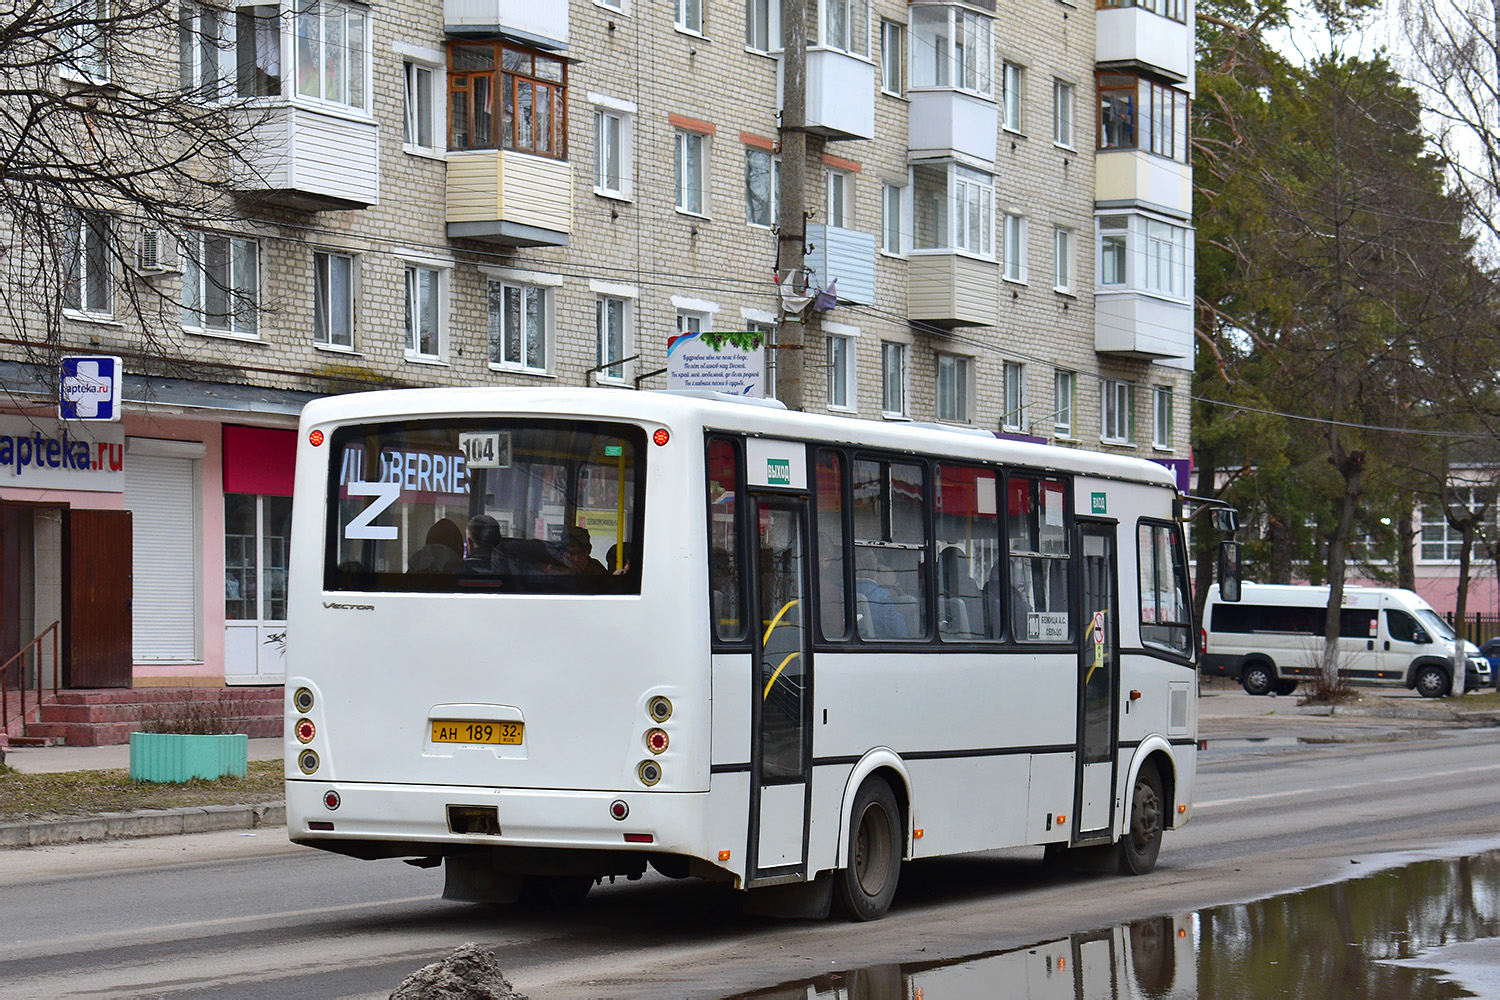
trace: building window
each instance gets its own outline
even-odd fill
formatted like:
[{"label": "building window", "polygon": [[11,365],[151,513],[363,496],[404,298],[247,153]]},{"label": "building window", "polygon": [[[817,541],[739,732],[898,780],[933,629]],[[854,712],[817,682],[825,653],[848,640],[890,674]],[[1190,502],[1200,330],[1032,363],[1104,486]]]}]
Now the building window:
[{"label": "building window", "polygon": [[1074,85],[1060,80],[1054,80],[1054,142],[1058,145],[1069,148],[1073,147],[1074,115]]},{"label": "building window", "polygon": [[778,329],[776,324],[767,322],[749,322],[746,326],[747,331],[760,334],[763,338],[764,364],[764,394],[766,398],[776,398],[776,348]]},{"label": "building window", "polygon": [[911,8],[913,45],[911,82],[913,87],[951,87],[987,97],[993,95],[993,18],[952,5],[918,5]]},{"label": "building window", "polygon": [[221,97],[223,85],[223,54],[226,13],[187,0],[179,7],[178,30],[179,58],[179,77],[181,90],[204,100],[213,100]]},{"label": "building window", "polygon": [[1024,377],[1023,364],[1007,361],[1002,364],[1003,413],[1001,419],[1002,429],[1008,432],[1022,432],[1025,426]]},{"label": "building window", "polygon": [[198,234],[187,240],[188,253],[184,262],[182,322],[185,328],[206,332],[247,337],[258,337],[259,271],[259,247],[255,240],[236,237]]},{"label": "building window", "polygon": [[108,32],[111,26],[112,18],[109,0],[83,0],[77,4],[66,9],[63,17],[64,23],[59,31],[59,47],[62,53],[64,75],[87,82],[106,82],[109,78],[108,51]]},{"label": "building window", "polygon": [[676,162],[676,208],[681,211],[697,215],[706,215],[707,157],[708,138],[703,134],[679,130],[675,132]]},{"label": "building window", "polygon": [[1054,291],[1066,293],[1071,292],[1072,259],[1073,253],[1073,235],[1071,230],[1063,227],[1054,227]]},{"label": "building window", "polygon": [[1160,449],[1168,449],[1172,448],[1173,430],[1173,390],[1169,387],[1161,386],[1153,389],[1153,446]]},{"label": "building window", "polygon": [[697,334],[712,330],[712,314],[704,311],[685,309],[678,309],[676,323],[678,335]]},{"label": "building window", "polygon": [[1107,286],[1120,286],[1128,284],[1128,228],[1129,218],[1125,216],[1100,216],[1098,222],[1100,234],[1099,261],[1100,284]]},{"label": "building window", "polygon": [[286,618],[288,550],[291,521],[291,497],[226,492],[225,497],[225,618],[229,621],[284,622]]},{"label": "building window", "polygon": [[1191,293],[1187,279],[1188,229],[1151,219],[1141,218],[1139,222],[1145,230],[1145,272],[1142,283],[1143,290],[1177,298],[1185,298]]},{"label": "building window", "polygon": [[1007,130],[1018,132],[1022,130],[1022,102],[1024,75],[1023,67],[1007,61],[1002,65],[1002,127]]},{"label": "building window", "polygon": [[353,349],[354,301],[354,256],[346,254],[315,252],[314,337],[315,343],[323,346]]},{"label": "building window", "polygon": [[1101,381],[1102,440],[1107,443],[1128,444],[1133,440],[1133,385],[1125,381],[1105,379]]},{"label": "building window", "polygon": [[622,109],[598,107],[594,115],[596,163],[595,170],[595,194],[625,199],[632,197],[633,163],[633,115]]},{"label": "building window", "polygon": [[1025,217],[1014,214],[1006,214],[1003,219],[1002,277],[1006,280],[1025,284],[1027,279],[1026,252],[1028,225]]},{"label": "building window", "polygon": [[[948,237],[950,246],[979,256],[992,257],[994,253],[993,232],[994,181],[991,175],[956,165],[950,165],[945,178],[951,185],[953,230]],[[922,173],[933,168],[917,168]],[[918,233],[922,232],[923,227],[919,220]],[[918,206],[920,210],[922,202],[919,197]]]},{"label": "building window", "polygon": [[1179,22],[1186,22],[1186,0],[1098,0],[1097,5],[1098,9],[1115,9],[1133,7],[1146,10]]},{"label": "building window", "polygon": [[443,304],[446,269],[409,263],[405,268],[405,353],[408,358],[427,360],[440,360],[443,355]]},{"label": "building window", "polygon": [[548,372],[551,311],[549,288],[537,285],[491,280],[488,284],[488,324],[489,362],[491,366],[535,373]]},{"label": "building window", "polygon": [[408,150],[437,151],[437,135],[434,123],[438,120],[437,90],[435,81],[438,70],[433,67],[408,61],[403,63],[405,80],[403,141]]},{"label": "building window", "polygon": [[881,346],[882,350],[882,413],[887,416],[902,416],[906,414],[906,345],[899,343],[883,342]]},{"label": "building window", "polygon": [[840,170],[828,170],[825,177],[826,197],[826,217],[828,225],[844,229],[852,228],[853,177],[850,173]]},{"label": "building window", "polygon": [[905,187],[885,183],[882,188],[882,251],[895,255],[903,255],[907,248],[907,241],[903,238]]},{"label": "building window", "polygon": [[881,92],[895,96],[901,96],[905,92],[904,26],[896,22],[881,19]]},{"label": "building window", "polygon": [[704,0],[676,0],[675,19],[675,25],[678,29],[701,35],[704,30]]},{"label": "building window", "polygon": [[746,0],[746,47],[754,52],[767,53],[781,48],[780,15],[780,0]]},{"label": "building window", "polygon": [[567,158],[567,66],[564,60],[504,42],[452,42],[449,47],[450,149],[480,149],[499,148],[557,159]]},{"label": "building window", "polygon": [[295,0],[297,92],[300,96],[366,110],[368,106],[366,82],[370,41],[367,35],[367,17],[365,9],[333,0]]},{"label": "building window", "polygon": [[1061,438],[1071,438],[1073,434],[1077,377],[1075,372],[1056,370],[1054,374],[1054,436]]},{"label": "building window", "polygon": [[972,375],[972,363],[970,359],[953,355],[939,354],[937,360],[936,413],[939,420],[953,422],[970,422],[969,408],[970,386]]},{"label": "building window", "polygon": [[1183,163],[1188,161],[1189,98],[1186,93],[1135,75],[1111,72],[1096,74],[1099,99],[1099,149],[1139,149]]},{"label": "building window", "polygon": [[[1425,562],[1456,562],[1461,558],[1463,547],[1463,535],[1461,529],[1455,528],[1449,524],[1442,504],[1424,504],[1419,505],[1420,532],[1419,543],[1420,559]],[[1464,506],[1471,514],[1494,502],[1493,491],[1452,486],[1449,490],[1449,503],[1455,507]]]},{"label": "building window", "polygon": [[747,222],[752,225],[770,227],[776,223],[779,198],[780,172],[780,160],[769,151],[753,147],[746,147],[746,200]]},{"label": "building window", "polygon": [[69,311],[98,316],[111,316],[113,312],[113,277],[112,254],[109,243],[111,226],[108,216],[91,212],[72,212],[63,286],[63,306]]},{"label": "building window", "polygon": [[601,366],[598,370],[600,380],[623,382],[625,378],[625,359],[631,352],[628,326],[630,313],[628,300],[619,297],[601,296],[596,301],[596,365]]},{"label": "building window", "polygon": [[870,16],[870,0],[822,0],[823,18],[822,44],[826,47],[861,56],[868,55]]},{"label": "building window", "polygon": [[241,97],[281,97],[283,81],[281,33],[281,10],[276,4],[238,7],[235,14],[235,64],[236,94]]},{"label": "building window", "polygon": [[851,380],[853,375],[852,338],[840,335],[829,334],[826,338],[827,346],[828,392],[828,404],[830,408],[854,409],[854,394],[851,390]]}]

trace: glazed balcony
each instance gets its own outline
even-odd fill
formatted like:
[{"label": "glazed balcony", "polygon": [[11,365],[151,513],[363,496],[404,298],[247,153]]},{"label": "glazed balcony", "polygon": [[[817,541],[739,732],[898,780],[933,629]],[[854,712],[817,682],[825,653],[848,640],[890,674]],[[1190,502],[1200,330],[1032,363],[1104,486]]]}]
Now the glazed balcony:
[{"label": "glazed balcony", "polygon": [[1095,159],[1096,192],[1095,201],[1098,206],[1132,205],[1151,205],[1189,218],[1192,211],[1192,169],[1190,165],[1136,149],[1100,150]]},{"label": "glazed balcony", "polygon": [[954,89],[908,90],[909,107],[908,148],[914,157],[945,157],[961,155],[993,165],[996,157],[999,122],[999,107],[993,99]]},{"label": "glazed balcony", "polygon": [[234,188],[264,202],[303,211],[343,210],[370,207],[378,202],[380,184],[379,125],[354,113],[338,113],[287,102],[253,110],[247,146],[247,168],[237,175]]},{"label": "glazed balcony", "polygon": [[908,319],[949,326],[995,326],[999,319],[999,266],[997,262],[950,251],[912,251],[908,265]]},{"label": "glazed balcony", "polygon": [[1180,368],[1191,368],[1194,356],[1193,309],[1191,303],[1175,301],[1136,291],[1095,293],[1096,352],[1124,358],[1165,363]]},{"label": "glazed balcony", "polygon": [[1174,81],[1191,85],[1194,64],[1193,35],[1190,18],[1184,23],[1141,6],[1101,7],[1096,11],[1096,62],[1100,68],[1139,68]]}]

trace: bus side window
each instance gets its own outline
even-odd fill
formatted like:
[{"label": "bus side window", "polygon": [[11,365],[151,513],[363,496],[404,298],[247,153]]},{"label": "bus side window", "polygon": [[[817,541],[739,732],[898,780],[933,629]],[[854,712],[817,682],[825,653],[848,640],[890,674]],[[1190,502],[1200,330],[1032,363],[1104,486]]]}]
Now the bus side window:
[{"label": "bus side window", "polygon": [[[842,511],[845,505],[843,492],[842,455],[829,449],[818,452],[815,467],[817,568],[821,634],[825,640],[842,640],[848,637],[847,563],[842,518]],[[863,627],[868,627],[868,612],[861,609],[856,620]]]},{"label": "bus side window", "polygon": [[741,571],[742,557],[740,550],[743,533],[740,528],[742,505],[738,487],[739,479],[738,442],[724,438],[713,438],[709,441],[707,459],[707,501],[708,507],[710,608],[713,636],[722,642],[737,642],[746,639],[744,615],[744,575]]}]

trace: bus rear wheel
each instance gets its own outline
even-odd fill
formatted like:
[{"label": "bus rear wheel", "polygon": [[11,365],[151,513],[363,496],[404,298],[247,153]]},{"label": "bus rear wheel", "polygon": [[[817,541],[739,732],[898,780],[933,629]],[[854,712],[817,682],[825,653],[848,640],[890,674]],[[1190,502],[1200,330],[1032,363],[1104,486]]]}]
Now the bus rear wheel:
[{"label": "bus rear wheel", "polygon": [[871,778],[860,787],[851,812],[849,846],[845,867],[834,872],[836,895],[845,914],[853,921],[879,920],[888,910],[897,888],[904,845],[899,807],[889,785],[879,778]]},{"label": "bus rear wheel", "polygon": [[1120,871],[1124,874],[1139,875],[1147,874],[1154,869],[1164,834],[1164,798],[1161,780],[1154,763],[1146,763],[1140,769],[1132,790],[1129,823],[1118,846]]}]

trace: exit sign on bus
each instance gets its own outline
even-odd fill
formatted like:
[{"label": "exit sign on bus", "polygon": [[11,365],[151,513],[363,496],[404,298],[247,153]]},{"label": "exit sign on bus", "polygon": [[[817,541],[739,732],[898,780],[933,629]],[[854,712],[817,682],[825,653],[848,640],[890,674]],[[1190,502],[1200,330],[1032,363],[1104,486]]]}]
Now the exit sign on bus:
[{"label": "exit sign on bus", "polygon": [[1091,514],[1102,515],[1107,513],[1107,509],[1106,494],[1102,492],[1093,492],[1091,495]]}]

